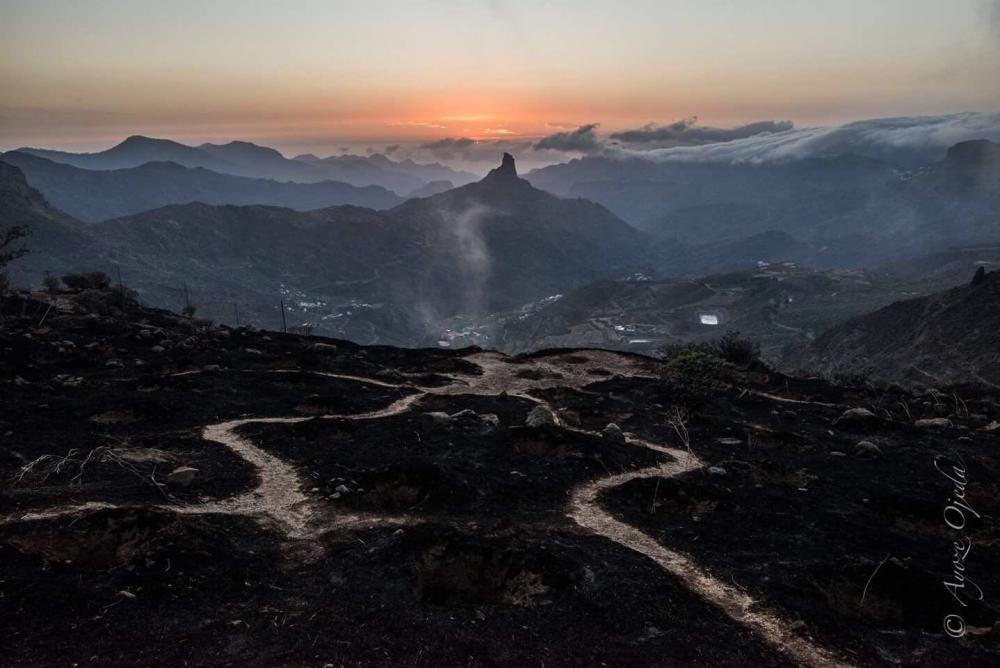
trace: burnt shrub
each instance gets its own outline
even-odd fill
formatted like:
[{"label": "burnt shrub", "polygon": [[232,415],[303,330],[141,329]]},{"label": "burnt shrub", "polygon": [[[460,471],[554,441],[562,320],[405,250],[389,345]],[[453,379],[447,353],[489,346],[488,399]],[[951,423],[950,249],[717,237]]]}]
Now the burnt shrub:
[{"label": "burnt shrub", "polygon": [[62,276],[61,280],[70,290],[81,291],[89,289],[100,290],[105,290],[110,286],[111,280],[109,276],[102,272],[83,272],[79,273],[69,273]]}]

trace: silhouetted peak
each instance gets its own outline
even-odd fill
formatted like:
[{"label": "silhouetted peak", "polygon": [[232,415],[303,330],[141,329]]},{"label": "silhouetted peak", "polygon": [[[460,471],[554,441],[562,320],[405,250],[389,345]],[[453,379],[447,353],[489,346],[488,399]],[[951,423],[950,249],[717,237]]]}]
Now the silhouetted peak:
[{"label": "silhouetted peak", "polygon": [[517,178],[517,174],[514,157],[508,153],[504,153],[501,165],[497,168],[495,168],[489,172],[486,178],[487,179]]}]

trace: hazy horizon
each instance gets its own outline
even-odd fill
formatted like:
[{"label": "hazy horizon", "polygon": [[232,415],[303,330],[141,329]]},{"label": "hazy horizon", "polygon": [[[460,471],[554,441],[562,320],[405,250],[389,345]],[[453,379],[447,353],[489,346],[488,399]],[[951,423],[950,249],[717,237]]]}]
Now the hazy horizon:
[{"label": "hazy horizon", "polygon": [[800,128],[836,125],[867,118],[1000,111],[1000,4],[996,0],[848,2],[820,9],[808,3],[731,1],[715,7],[678,2],[636,2],[611,13],[598,2],[372,3],[365,7],[313,1],[277,5],[251,2],[87,2],[0,0],[2,59],[0,66],[0,147],[40,146],[73,151],[102,150],[135,133],[192,144],[238,139],[275,147],[285,154],[359,152],[395,145],[416,146],[443,139],[536,141],[548,135],[597,122],[606,133],[697,118],[700,126],[731,127],[762,121],[790,121]]}]

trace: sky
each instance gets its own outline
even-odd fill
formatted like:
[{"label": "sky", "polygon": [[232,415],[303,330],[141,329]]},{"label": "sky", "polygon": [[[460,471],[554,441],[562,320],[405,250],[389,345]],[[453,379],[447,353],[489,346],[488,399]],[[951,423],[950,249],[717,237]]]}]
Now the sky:
[{"label": "sky", "polygon": [[287,154],[379,150],[392,145],[421,146],[448,139],[525,142],[595,123],[606,134],[697,118],[698,124],[726,128],[764,121],[791,121],[797,127],[832,125],[865,118],[945,114],[970,111],[1000,111],[1000,0],[720,0],[709,2],[658,0],[619,1],[415,0],[0,0],[0,150],[28,145],[73,150],[101,150],[134,133],[189,142],[247,140],[274,146]]}]

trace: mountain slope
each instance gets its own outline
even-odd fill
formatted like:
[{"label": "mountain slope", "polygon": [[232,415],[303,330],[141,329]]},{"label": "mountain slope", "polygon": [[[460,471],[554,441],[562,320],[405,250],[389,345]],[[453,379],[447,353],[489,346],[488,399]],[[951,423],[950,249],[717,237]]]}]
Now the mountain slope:
[{"label": "mountain slope", "polygon": [[915,171],[883,161],[851,154],[761,164],[668,162],[636,158],[620,159],[592,156],[533,171],[526,177],[536,186],[562,196],[580,196],[605,205],[616,214],[653,235],[695,245],[736,240],[769,231],[786,233],[806,245],[808,261],[815,267],[866,266],[936,251],[942,243],[979,243],[1000,238],[1000,168],[996,159],[1000,146],[985,140],[953,145],[944,159]]},{"label": "mountain slope", "polygon": [[826,373],[866,373],[878,379],[934,385],[978,381],[1000,387],[1000,272],[980,269],[969,284],[925,297],[898,302],[867,315],[851,320],[824,333],[806,349],[795,351],[785,360],[789,366],[817,370]]},{"label": "mountain slope", "polygon": [[30,236],[24,241],[31,253],[11,264],[7,269],[13,284],[37,283],[47,270],[56,273],[69,271],[81,266],[88,266],[94,259],[93,251],[97,244],[86,225],[51,207],[37,190],[31,188],[18,168],[0,161],[0,228],[22,224],[28,228]]},{"label": "mountain slope", "polygon": [[[565,201],[537,190],[516,176],[512,158],[506,156],[504,166],[480,182],[381,212],[353,207],[334,207],[307,212],[264,206],[173,205],[87,227],[94,249],[77,268],[110,271],[116,264],[148,303],[179,309],[185,304],[185,285],[204,315],[230,320],[236,304],[246,318],[275,326],[281,322],[280,300],[285,299],[291,324],[309,323],[323,331],[366,342],[390,342],[411,345],[433,342],[434,322],[461,313],[479,314],[509,309],[593,281],[635,272],[644,261],[647,238],[602,207],[583,201]],[[36,282],[48,267],[32,261],[21,274]]]},{"label": "mountain slope", "polygon": [[169,205],[193,202],[242,205],[259,204],[285,207],[300,210],[309,210],[344,204],[374,208],[389,208],[399,204],[402,200],[392,192],[377,186],[361,188],[347,184],[328,181],[306,184],[240,177],[214,172],[200,167],[188,168],[174,163],[152,162],[133,168],[98,171],[81,169],[26,153],[10,152],[0,155],[0,159],[21,169],[31,185],[39,190],[52,205],[86,222],[96,222]]},{"label": "mountain slope", "polygon": [[476,175],[437,164],[419,164],[409,160],[396,162],[381,154],[365,156],[347,155],[320,159],[314,156],[300,156],[294,159],[287,158],[275,149],[237,140],[226,144],[203,144],[198,147],[188,146],[171,140],[132,136],[112,148],[96,153],[73,153],[36,148],[20,148],[16,152],[31,154],[59,163],[90,170],[109,170],[135,168],[150,162],[172,162],[185,167],[200,167],[224,174],[302,183],[336,181],[358,186],[381,186],[403,197],[433,181],[446,180],[459,185],[478,180]]},{"label": "mountain slope", "polygon": [[136,167],[149,162],[172,162],[189,167],[201,167],[227,173],[233,173],[237,166],[199,149],[168,140],[145,137],[136,135],[129,137],[117,145],[104,151],[92,153],[74,153],[37,148],[22,147],[16,151],[42,157],[58,163],[66,164],[83,169],[98,170],[122,169]]}]

